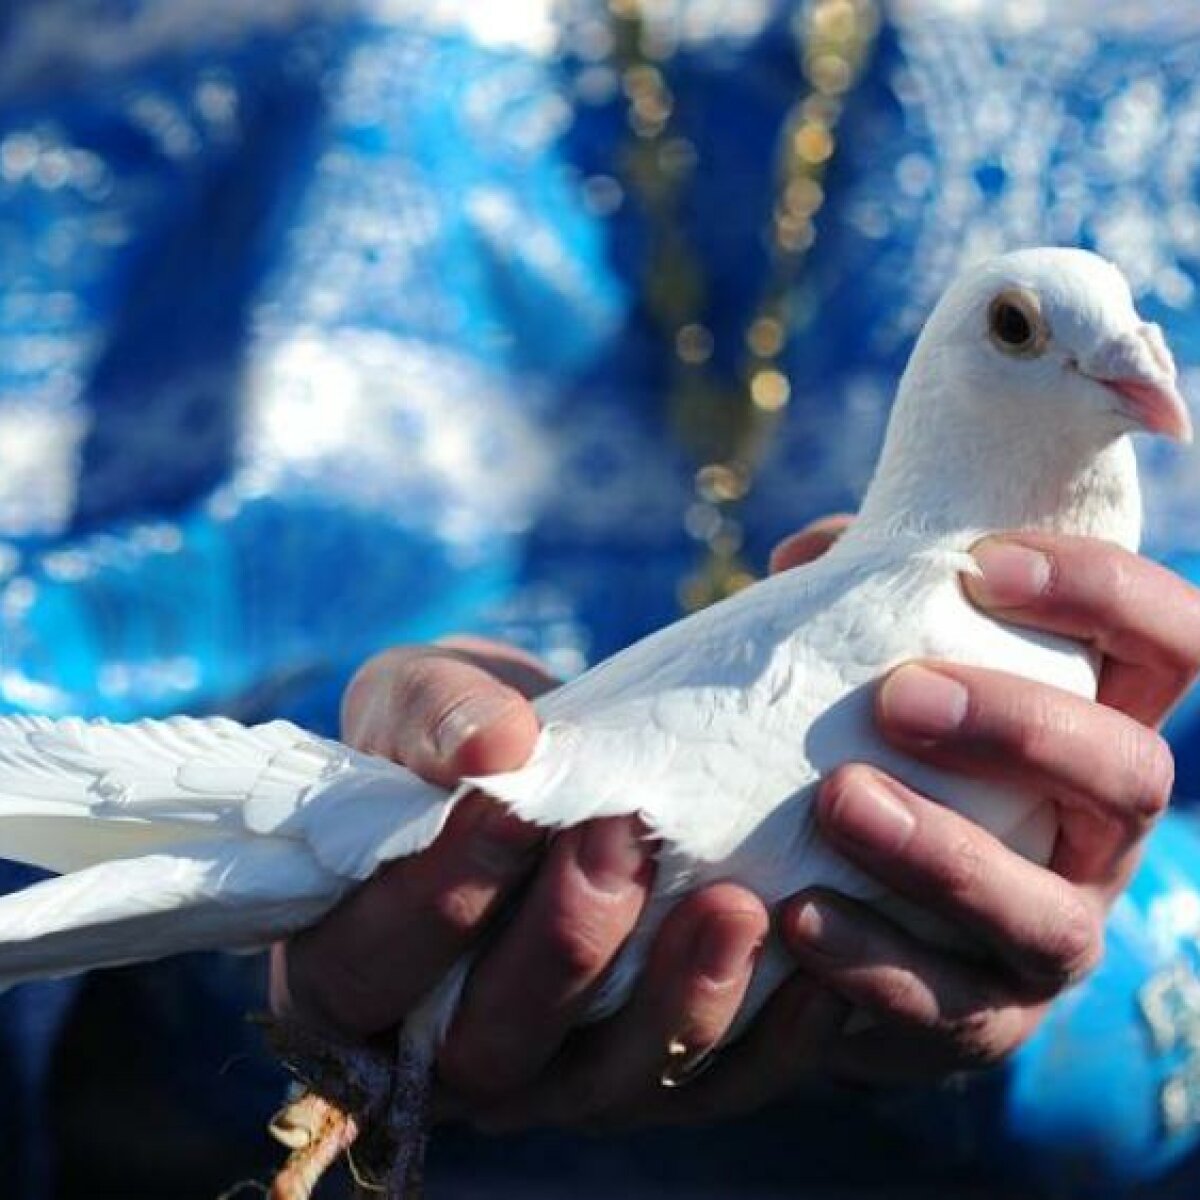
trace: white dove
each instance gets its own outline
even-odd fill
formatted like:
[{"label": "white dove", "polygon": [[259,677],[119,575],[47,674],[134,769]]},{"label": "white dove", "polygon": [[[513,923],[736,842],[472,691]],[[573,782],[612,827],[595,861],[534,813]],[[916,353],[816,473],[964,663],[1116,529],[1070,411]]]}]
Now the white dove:
[{"label": "white dove", "polygon": [[[30,718],[0,720],[0,853],[65,874],[0,901],[0,984],[202,948],[260,946],[311,923],[382,864],[428,847],[461,797],[477,787],[528,821],[557,829],[598,817],[637,813],[661,845],[653,898],[587,1015],[597,1019],[627,998],[659,921],[679,893],[719,879],[735,879],[771,903],[818,884],[876,903],[900,921],[930,934],[930,925],[836,856],[815,834],[811,803],[819,779],[847,760],[875,764],[964,813],[1033,860],[1047,862],[1057,827],[1053,807],[998,785],[946,776],[900,756],[875,735],[870,712],[873,682],[901,661],[923,656],[1012,671],[1089,697],[1095,694],[1094,665],[1085,649],[1061,639],[999,624],[965,601],[958,575],[973,568],[967,548],[989,531],[1024,527],[1099,537],[1136,550],[1142,520],[1131,431],[1144,430],[1188,442],[1191,424],[1160,329],[1141,320],[1120,271],[1092,253],[1036,248],[999,257],[972,268],[950,288],[928,321],[903,377],[877,471],[854,525],[822,560],[777,576],[656,633],[537,701],[542,730],[531,760],[519,771],[465,781],[451,794],[401,769],[278,722],[247,730],[227,720],[178,719],[127,726]],[[402,1041],[410,1068],[426,1069],[454,1011],[468,964],[464,961],[405,1023]],[[738,1020],[752,1016],[790,968],[782,950],[767,948]],[[403,1154],[387,1180],[388,1194],[402,1194],[413,1156]]]}]

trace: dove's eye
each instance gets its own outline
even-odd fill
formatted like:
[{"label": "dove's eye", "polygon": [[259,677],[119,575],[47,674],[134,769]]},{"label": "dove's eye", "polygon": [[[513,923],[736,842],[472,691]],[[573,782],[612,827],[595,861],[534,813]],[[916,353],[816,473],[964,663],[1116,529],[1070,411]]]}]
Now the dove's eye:
[{"label": "dove's eye", "polygon": [[991,340],[1001,351],[1012,356],[1026,358],[1039,356],[1045,348],[1048,334],[1036,297],[1028,292],[1014,290],[1001,293],[992,300],[988,310],[988,330]]}]

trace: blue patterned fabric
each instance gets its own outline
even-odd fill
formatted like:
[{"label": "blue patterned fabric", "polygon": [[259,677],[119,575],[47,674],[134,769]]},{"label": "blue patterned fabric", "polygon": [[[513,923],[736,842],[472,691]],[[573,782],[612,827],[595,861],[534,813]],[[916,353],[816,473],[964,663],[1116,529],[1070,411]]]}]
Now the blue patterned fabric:
[{"label": "blue patterned fabric", "polygon": [[[522,641],[566,674],[675,616],[677,588],[699,553],[684,531],[693,467],[665,411],[672,353],[644,309],[647,222],[620,182],[628,133],[601,5],[387,0],[19,0],[0,10],[0,696],[6,709],[130,716],[181,710],[288,716],[331,732],[344,677],[373,648],[469,627]],[[974,5],[893,0],[866,78],[850,97],[786,363],[794,397],[747,510],[750,555],[761,563],[774,540],[816,514],[854,507],[875,457],[895,379],[925,313],[960,265],[982,252],[1043,241],[1091,244],[1119,262],[1181,356],[1185,390],[1200,397],[1200,17],[1187,0],[1137,14],[1116,3]],[[1200,859],[1185,816],[1170,818],[1112,924],[1106,967],[1059,1007],[1013,1069],[955,1105],[971,1136],[924,1158],[845,1097],[843,1140],[820,1134],[821,1153],[795,1154],[792,1111],[715,1139],[672,1142],[695,1171],[663,1172],[652,1137],[592,1149],[534,1138],[498,1155],[463,1135],[434,1162],[448,1188],[539,1179],[535,1165],[603,1160],[613,1190],[721,1188],[753,1178],[767,1190],[819,1180],[944,1182],[982,1147],[1045,1183],[1078,1192],[1151,1176],[1188,1155],[1200,1120],[1200,1072],[1187,1074],[1200,1012],[1184,1008],[1179,1042],[1157,1042],[1144,1010],[1156,979],[1194,977]],[[673,2],[654,6],[680,126],[700,158],[680,216],[711,285],[704,319],[715,333],[717,366],[731,370],[768,271],[762,233],[773,199],[773,160],[780,126],[802,86],[792,26],[798,4]],[[261,1063],[224,1083],[212,1074],[213,1047],[244,1051],[235,1016],[254,997],[247,967],[193,959],[120,977],[171,1069],[157,1083],[218,1141],[250,1137],[278,1083]],[[0,1131],[5,1197],[46,1196],[55,1150],[44,1114],[55,1042],[76,988],[52,984],[0,997]],[[1144,446],[1151,552],[1200,578],[1200,458]],[[1174,720],[1182,792],[1200,792],[1200,712],[1193,701]],[[900,1127],[944,1128],[926,1096]]]}]

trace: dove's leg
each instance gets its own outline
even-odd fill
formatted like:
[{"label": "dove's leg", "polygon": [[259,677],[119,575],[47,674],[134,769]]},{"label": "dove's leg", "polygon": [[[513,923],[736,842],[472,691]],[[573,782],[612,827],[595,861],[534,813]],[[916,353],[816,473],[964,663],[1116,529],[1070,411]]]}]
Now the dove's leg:
[{"label": "dove's leg", "polygon": [[343,1153],[347,1153],[357,1137],[358,1129],[354,1119],[326,1100],[312,1092],[303,1092],[270,1123],[273,1136],[292,1151],[286,1163],[273,1179],[269,1194],[270,1200],[308,1200],[324,1174]]},{"label": "dove's leg", "polygon": [[271,1186],[271,1200],[308,1200],[325,1172],[345,1153],[361,1194],[385,1200],[420,1200],[424,1157],[429,1134],[432,1084],[432,1056],[423,1043],[401,1033],[395,1060],[376,1049],[330,1040],[298,1024],[267,1018],[265,1022],[270,1046],[306,1089],[272,1121],[271,1132],[293,1152]]},{"label": "dove's leg", "polygon": [[329,1039],[293,1022],[264,1018],[269,1046],[306,1089],[271,1122],[271,1133],[293,1152],[271,1186],[271,1200],[308,1200],[324,1173],[343,1153],[349,1157],[352,1146],[376,1141],[375,1131],[385,1126],[392,1109],[395,1065],[378,1050]]},{"label": "dove's leg", "polygon": [[[419,1200],[424,1159],[430,1128],[435,1049],[457,1004],[470,962],[464,959],[406,1020],[398,1036],[394,1057],[374,1048],[321,1035],[293,1021],[262,1017],[270,1047],[314,1099],[299,1098],[272,1125],[276,1136],[293,1148],[293,1155],[278,1178],[287,1182],[294,1165],[292,1191],[279,1190],[279,1180],[271,1196],[276,1200],[307,1200],[325,1170],[344,1152],[362,1195],[389,1200]],[[305,1132],[316,1118],[317,1136]]]}]

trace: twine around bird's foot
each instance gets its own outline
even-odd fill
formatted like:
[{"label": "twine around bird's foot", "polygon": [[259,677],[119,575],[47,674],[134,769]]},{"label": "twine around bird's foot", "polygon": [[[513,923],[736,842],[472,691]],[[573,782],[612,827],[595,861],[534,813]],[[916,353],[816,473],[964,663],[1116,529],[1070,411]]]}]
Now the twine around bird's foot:
[{"label": "twine around bird's foot", "polygon": [[394,1058],[375,1048],[341,1040],[286,1019],[258,1015],[252,1019],[263,1027],[268,1045],[304,1090],[271,1121],[271,1134],[293,1152],[272,1185],[271,1200],[309,1200],[320,1179],[341,1156],[345,1157],[359,1196],[375,1200],[419,1200],[429,1107],[430,1068],[427,1059],[413,1054],[402,1036]]},{"label": "twine around bird's foot", "polygon": [[292,1151],[272,1182],[269,1192],[270,1200],[309,1200],[317,1185],[332,1165],[344,1154],[348,1154],[358,1135],[358,1126],[353,1117],[314,1092],[304,1091],[276,1115],[268,1126],[273,1137]]}]

